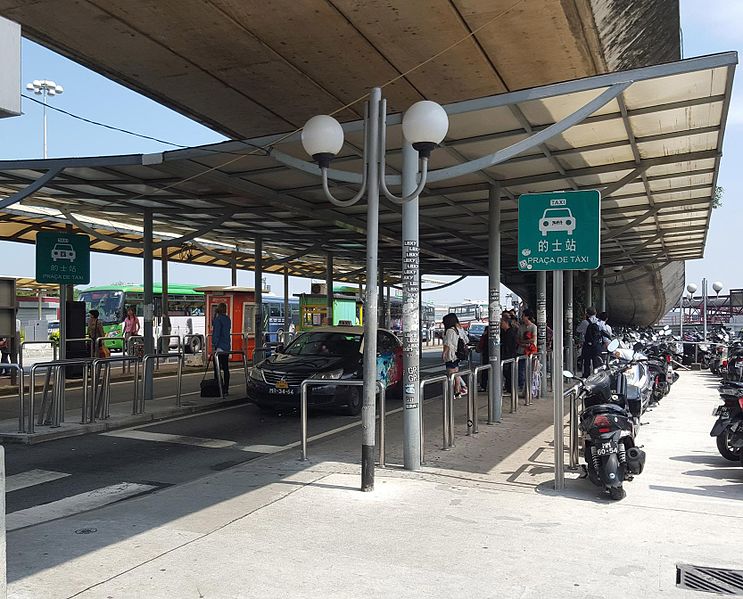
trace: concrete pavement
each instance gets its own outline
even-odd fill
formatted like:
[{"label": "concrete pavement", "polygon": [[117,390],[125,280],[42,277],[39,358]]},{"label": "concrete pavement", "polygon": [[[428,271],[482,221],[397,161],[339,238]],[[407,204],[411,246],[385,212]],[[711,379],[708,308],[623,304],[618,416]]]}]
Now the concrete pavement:
[{"label": "concrete pavement", "polygon": [[[597,488],[572,474],[565,493],[551,491],[551,401],[539,400],[491,427],[481,424],[479,435],[464,437],[463,405],[458,406],[456,447],[448,452],[440,452],[440,403],[434,399],[426,404],[427,464],[419,474],[394,468],[378,469],[375,493],[359,493],[359,430],[353,429],[310,445],[310,462],[299,462],[295,449],[267,456],[196,480],[78,515],[8,533],[9,596],[14,598],[233,597],[455,597],[695,597],[698,593],[675,588],[675,563],[741,568],[739,532],[743,523],[743,469],[720,458],[709,432],[714,419],[709,414],[718,401],[713,379],[706,374],[685,372],[661,406],[646,415],[639,439],[648,454],[647,470],[627,486],[628,497],[618,504],[605,499]],[[399,462],[400,413],[389,416],[388,461]]]}]

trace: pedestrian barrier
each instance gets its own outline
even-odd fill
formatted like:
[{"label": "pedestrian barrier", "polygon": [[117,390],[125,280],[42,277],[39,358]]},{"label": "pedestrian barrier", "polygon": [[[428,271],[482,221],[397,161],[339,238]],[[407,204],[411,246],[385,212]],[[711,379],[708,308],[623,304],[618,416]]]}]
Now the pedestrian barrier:
[{"label": "pedestrian barrier", "polygon": [[564,391],[563,396],[569,398],[569,466],[572,470],[578,467],[579,455],[579,430],[578,426],[579,422],[578,395],[578,385],[574,385]]},{"label": "pedestrian barrier", "polygon": [[[183,354],[183,347],[181,339],[179,335],[162,335],[156,339],[156,351],[162,354],[167,354],[172,353],[170,341],[175,339],[176,341],[175,351],[179,354]],[[156,359],[155,364],[155,370],[159,372],[160,359]],[[167,344],[163,341],[167,340]]]},{"label": "pedestrian barrier", "polygon": [[513,413],[517,412],[518,400],[518,379],[517,358],[510,358],[501,361],[501,368],[509,364],[511,365],[511,379],[510,402],[510,408],[509,412]]},{"label": "pedestrian barrier", "polygon": [[[331,380],[307,379],[300,384],[300,412],[301,460],[307,461],[307,425],[308,403],[308,389],[312,386],[326,386],[330,385],[339,387],[343,386],[354,387],[363,387],[364,383],[363,380]],[[377,380],[377,388],[380,399],[380,431],[379,440],[380,456],[379,460],[381,466],[385,466],[386,454],[385,440],[386,428],[386,390],[384,384]]]},{"label": "pedestrian barrier", "polygon": [[449,435],[448,442],[443,449],[449,449],[454,446],[454,404],[455,394],[454,390],[456,377],[466,378],[468,387],[466,408],[467,428],[467,435],[471,435],[474,423],[473,418],[474,404],[473,371],[470,369],[448,374],[448,394],[444,397],[445,406],[445,410],[448,420],[448,429]]},{"label": "pedestrian barrier", "polygon": [[23,369],[23,355],[25,347],[31,345],[51,345],[52,347],[53,359],[55,362],[58,358],[58,346],[54,342],[50,341],[25,341],[21,342],[19,351],[18,360],[18,365]]},{"label": "pedestrian barrier", "polygon": [[2,363],[2,369],[15,370],[19,373],[18,378],[18,388],[19,410],[19,432],[25,432],[24,412],[25,406],[25,395],[24,372],[21,364],[13,363]]},{"label": "pedestrian barrier", "polygon": [[238,355],[242,356],[245,380],[245,391],[247,396],[248,390],[248,377],[249,379],[248,369],[247,352],[240,350],[226,351],[218,350],[209,357],[209,362],[213,363],[220,390],[220,398],[225,399],[223,382],[221,369],[220,369],[217,358],[218,355],[225,355],[229,356],[234,355]]},{"label": "pedestrian barrier", "polygon": [[[81,423],[86,423],[89,406],[88,384],[89,380],[89,369],[93,358],[81,358],[38,363],[32,365],[30,373],[29,406],[28,411],[28,426],[22,432],[34,433],[35,389],[36,371],[40,369],[47,369],[47,375],[44,386],[41,405],[37,422],[40,426],[48,422],[54,428],[61,426],[64,421],[65,403],[64,375],[65,367],[83,365],[83,397]],[[49,400],[48,388],[53,370],[54,384],[51,400]]]},{"label": "pedestrian barrier", "polygon": [[[139,366],[141,361],[138,357],[132,356],[122,356],[120,357],[100,358],[93,360],[92,365],[93,376],[92,380],[93,396],[93,400],[91,407],[89,422],[94,422],[96,418],[105,419],[110,418],[110,397],[111,367],[113,363],[122,362],[122,372],[124,365],[134,363],[135,369],[133,381],[134,386],[132,414],[136,416],[139,403],[139,385],[140,371]],[[105,372],[102,383],[99,388],[99,382],[103,368],[105,368]]]},{"label": "pedestrian barrier", "polygon": [[[473,379],[476,385],[477,383],[479,374],[483,372],[488,372],[489,376],[488,379],[488,384],[492,384],[493,380],[491,364],[482,364],[475,367],[473,374]],[[478,397],[477,393],[473,388],[473,425],[472,432],[476,434],[479,432],[478,421],[478,414],[479,410],[478,403]],[[493,407],[490,401],[487,402],[488,414],[488,423],[493,423]],[[502,392],[501,394],[501,400],[502,398]]]},{"label": "pedestrian barrier", "polygon": [[419,409],[420,421],[420,446],[421,462],[425,462],[424,437],[424,428],[423,407],[425,403],[424,398],[424,390],[426,385],[437,383],[442,383],[443,429],[443,439],[442,449],[446,449],[448,437],[448,416],[446,408],[446,400],[444,399],[448,393],[448,375],[444,374],[424,379],[420,381],[420,397]]},{"label": "pedestrian barrier", "polygon": [[[88,337],[82,338],[71,338],[65,340],[65,348],[69,343],[78,342],[84,342],[88,349],[88,355],[93,358],[94,343],[93,339]],[[65,356],[67,353],[65,350]]]},{"label": "pedestrian barrier", "polygon": [[179,408],[181,405],[182,379],[183,357],[183,353],[159,353],[144,355],[142,362],[142,393],[138,396],[139,404],[133,412],[133,415],[143,414],[145,405],[145,386],[147,378],[147,367],[153,360],[177,358],[177,377],[176,404]]}]

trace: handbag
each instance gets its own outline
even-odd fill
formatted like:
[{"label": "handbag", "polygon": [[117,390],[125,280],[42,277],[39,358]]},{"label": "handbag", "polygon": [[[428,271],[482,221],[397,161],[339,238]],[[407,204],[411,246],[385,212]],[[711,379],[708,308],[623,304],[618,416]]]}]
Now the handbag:
[{"label": "handbag", "polygon": [[220,391],[219,381],[216,378],[206,379],[206,375],[209,369],[210,362],[208,362],[200,384],[200,397],[205,398],[220,398],[222,395]]}]

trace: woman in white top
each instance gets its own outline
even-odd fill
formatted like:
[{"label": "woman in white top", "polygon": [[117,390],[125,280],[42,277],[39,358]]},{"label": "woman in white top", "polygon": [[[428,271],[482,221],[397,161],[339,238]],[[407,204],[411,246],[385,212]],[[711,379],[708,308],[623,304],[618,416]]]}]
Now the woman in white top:
[{"label": "woman in white top", "polygon": [[[459,362],[462,357],[461,350],[459,357],[456,352],[462,345],[466,349],[468,341],[467,335],[461,326],[456,315],[452,312],[443,317],[443,323],[445,331],[442,358],[445,363],[447,374],[458,373],[459,366]],[[468,390],[461,377],[457,376],[454,382],[454,391],[456,397],[468,393]]]}]

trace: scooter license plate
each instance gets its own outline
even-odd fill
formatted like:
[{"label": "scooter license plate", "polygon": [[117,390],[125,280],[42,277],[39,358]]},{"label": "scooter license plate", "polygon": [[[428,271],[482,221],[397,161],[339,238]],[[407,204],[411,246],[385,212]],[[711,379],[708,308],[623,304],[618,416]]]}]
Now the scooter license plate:
[{"label": "scooter license plate", "polygon": [[601,456],[605,455],[609,455],[618,452],[618,446],[617,442],[613,441],[608,441],[602,442],[600,446],[597,447],[597,455]]},{"label": "scooter license plate", "polygon": [[713,416],[719,416],[722,420],[729,419],[730,417],[730,410],[728,407],[724,406],[718,406],[713,413]]}]

